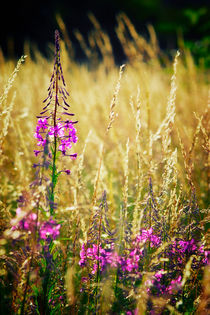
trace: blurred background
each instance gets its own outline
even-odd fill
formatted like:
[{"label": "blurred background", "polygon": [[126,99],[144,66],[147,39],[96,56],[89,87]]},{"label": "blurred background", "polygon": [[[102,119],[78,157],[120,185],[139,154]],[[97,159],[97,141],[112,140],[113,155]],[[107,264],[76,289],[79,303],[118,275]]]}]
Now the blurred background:
[{"label": "blurred background", "polygon": [[0,29],[0,46],[4,56],[10,59],[19,58],[24,50],[24,44],[27,40],[33,47],[37,47],[47,58],[49,55],[49,43],[54,41],[54,31],[58,26],[56,17],[60,16],[65,24],[67,31],[76,51],[76,59],[79,61],[85,61],[85,55],[80,46],[75,36],[74,32],[77,28],[85,39],[93,26],[88,16],[89,12],[93,13],[103,29],[108,33],[113,47],[115,59],[117,63],[123,63],[125,57],[115,32],[116,21],[116,17],[120,12],[124,12],[135,26],[138,32],[146,38],[148,37],[147,25],[151,23],[156,32],[161,49],[168,52],[176,48],[184,43],[185,47],[189,48],[196,59],[205,58],[205,67],[210,65],[209,53],[210,35],[210,6],[208,0],[130,0],[90,0],[82,1],[56,0],[34,1],[31,2],[24,0],[12,2],[6,1],[4,4],[4,10],[1,10]]}]

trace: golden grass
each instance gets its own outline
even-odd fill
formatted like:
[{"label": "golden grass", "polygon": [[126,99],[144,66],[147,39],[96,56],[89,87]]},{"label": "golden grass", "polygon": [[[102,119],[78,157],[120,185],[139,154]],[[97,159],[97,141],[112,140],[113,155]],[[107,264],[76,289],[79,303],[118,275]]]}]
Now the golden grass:
[{"label": "golden grass", "polygon": [[[60,161],[60,168],[71,168],[71,175],[60,178],[56,194],[56,202],[58,202],[57,216],[64,219],[67,232],[76,220],[75,241],[82,242],[87,240],[87,235],[96,204],[106,189],[110,216],[113,228],[121,215],[123,206],[125,218],[129,217],[133,222],[132,226],[134,235],[142,225],[144,207],[148,200],[149,177],[152,179],[154,192],[163,200],[159,203],[159,210],[163,217],[170,217],[170,237],[174,236],[177,224],[184,207],[181,202],[184,196],[196,192],[197,201],[201,209],[207,209],[208,205],[209,135],[209,74],[196,66],[189,51],[178,52],[172,61],[161,52],[152,26],[149,26],[150,41],[148,42],[138,34],[126,16],[122,14],[118,18],[117,34],[128,59],[126,66],[115,66],[109,39],[92,14],[90,18],[95,28],[87,44],[77,30],[75,34],[91,63],[78,64],[74,60],[73,48],[62,20],[58,16],[58,22],[65,39],[67,47],[62,43],[61,56],[65,78],[70,92],[71,110],[79,121],[77,127],[79,140],[75,147],[78,157],[75,161]],[[0,66],[3,70],[0,75],[0,151],[1,157],[0,164],[1,172],[0,205],[2,222],[8,223],[17,206],[16,201],[20,194],[29,192],[29,184],[34,179],[33,163],[37,161],[33,153],[35,146],[34,133],[37,114],[42,110],[42,100],[45,98],[54,61],[45,59],[38,51],[34,51],[35,60],[30,57],[20,59],[14,71],[14,64],[0,56]],[[69,304],[74,303],[75,299],[73,284],[74,263],[68,270],[66,276]],[[138,307],[143,314],[147,297],[146,287],[142,284],[137,295]],[[105,292],[101,307],[108,311],[109,307],[106,302],[110,286],[108,278],[102,289]],[[186,281],[190,271],[191,260],[186,265],[183,281]],[[102,61],[97,59],[96,46],[101,51]],[[168,301],[158,301],[160,310]],[[168,305],[168,309],[173,311],[172,306]],[[78,238],[78,229],[82,232]],[[148,280],[149,272],[144,278]],[[207,289],[203,294],[208,295]],[[205,282],[208,276],[206,271]]]},{"label": "golden grass", "polygon": [[[102,191],[110,186],[110,175],[112,183],[112,189],[109,194],[119,200],[123,187],[124,159],[121,158],[121,148],[125,147],[128,137],[130,150],[129,155],[130,164],[129,179],[125,184],[129,186],[130,195],[138,195],[145,184],[145,180],[151,175],[156,181],[156,189],[162,188],[165,192],[171,183],[177,185],[175,177],[179,176],[179,184],[188,187],[187,179],[200,195],[199,202],[202,207],[206,208],[207,193],[208,141],[208,74],[196,67],[189,52],[182,52],[180,57],[176,56],[174,64],[174,75],[172,64],[167,61],[167,67],[161,66],[158,57],[152,58],[147,62],[143,62],[141,50],[138,50],[138,56],[142,57],[128,62],[125,69],[112,65],[108,71],[105,61],[100,63],[92,70],[85,64],[79,65],[69,58],[68,52],[62,44],[62,61],[67,83],[71,91],[71,103],[72,109],[79,121],[78,128],[79,141],[75,148],[82,159],[82,165],[80,158],[71,163],[72,174],[67,185],[61,186],[60,203],[67,206],[76,203],[84,206],[92,200],[100,196]],[[37,114],[41,110],[43,98],[45,98],[52,67],[52,61],[48,61],[36,51],[36,61],[32,60],[29,54],[14,83],[12,78],[16,75],[16,71],[10,76],[12,67],[11,62],[3,60],[1,66],[4,70],[0,78],[1,86],[7,85],[5,89],[1,89],[2,100],[1,109],[1,144],[2,155],[1,164],[4,180],[20,190],[24,179],[26,184],[34,177],[30,167],[35,160],[33,152],[35,142],[33,136]],[[95,181],[95,177],[98,172],[98,158],[103,144],[103,181],[99,178]],[[78,188],[78,162],[80,173],[80,185],[83,185],[83,190],[77,188],[76,201],[72,201],[76,184]],[[82,154],[86,137],[91,132],[84,152]],[[152,47],[156,41],[153,37],[148,45]],[[137,33],[130,29],[136,41]]]},{"label": "golden grass", "polygon": [[[78,128],[79,141],[76,149],[81,156],[87,134],[91,131],[83,160],[84,181],[86,189],[77,192],[77,203],[85,204],[90,200],[94,184],[94,179],[97,172],[97,162],[101,145],[103,145],[103,163],[106,171],[104,181],[100,181],[97,196],[101,195],[102,190],[108,187],[111,174],[114,185],[112,195],[118,195],[122,191],[124,163],[119,150],[126,145],[129,137],[130,157],[132,170],[129,175],[129,188],[134,189],[136,185],[136,166],[138,169],[138,180],[152,176],[156,179],[159,187],[163,185],[163,190],[168,187],[172,163],[174,171],[173,175],[178,172],[182,185],[188,184],[186,179],[195,185],[198,192],[202,194],[200,201],[202,207],[206,207],[205,200],[207,196],[208,130],[207,122],[208,118],[208,74],[196,67],[189,52],[182,52],[180,57],[175,57],[174,74],[170,63],[166,68],[161,66],[158,58],[150,60],[146,63],[140,58],[127,64],[123,74],[123,69],[113,65],[107,73],[105,62],[100,63],[96,68],[91,70],[86,64],[79,65],[69,58],[68,53],[63,44],[62,51],[62,61],[67,83],[71,91],[71,103],[72,109],[79,121]],[[23,178],[27,173],[31,173],[29,183],[32,178],[32,173],[29,167],[35,159],[33,155],[34,144],[33,135],[37,113],[41,110],[43,98],[45,98],[52,67],[52,61],[48,61],[35,51],[36,61],[28,57],[14,82],[10,82],[6,88],[1,90],[3,100],[1,107],[1,131],[2,169],[6,174],[5,181],[12,174],[14,187],[19,187]],[[65,205],[72,204],[72,193],[75,185],[79,159],[70,165],[72,172],[69,184],[61,188],[65,194]],[[12,68],[11,63],[4,61],[3,67],[4,71],[0,78],[1,86],[5,86]],[[112,127],[107,136],[106,131]],[[2,164],[4,158],[8,161]]]}]

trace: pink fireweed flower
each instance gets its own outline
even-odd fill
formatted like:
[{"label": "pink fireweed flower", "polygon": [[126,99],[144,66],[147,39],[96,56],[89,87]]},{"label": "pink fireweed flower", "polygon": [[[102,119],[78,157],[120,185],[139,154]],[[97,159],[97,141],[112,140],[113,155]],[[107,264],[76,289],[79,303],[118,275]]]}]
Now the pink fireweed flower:
[{"label": "pink fireweed flower", "polygon": [[73,161],[74,160],[77,158],[77,153],[73,154],[71,154],[70,157]]},{"label": "pink fireweed flower", "polygon": [[[76,129],[73,125],[72,122],[68,122],[68,125],[58,122],[58,123],[55,127],[51,126],[43,125],[47,127],[41,133],[41,129],[40,125],[37,126],[36,131],[33,136],[37,139],[37,145],[43,147],[45,146],[46,142],[46,135],[48,132],[49,138],[49,142],[53,141],[55,135],[59,143],[59,147],[57,148],[64,154],[62,155],[67,155],[66,153],[72,148],[72,144],[74,144],[77,142],[78,138],[76,135]],[[34,150],[35,155],[37,156],[41,151],[42,150]],[[76,158],[76,154],[73,154],[68,156],[72,157],[73,156],[74,160]]]},{"label": "pink fireweed flower", "polygon": [[149,230],[142,229],[140,235],[137,235],[135,241],[133,243],[135,244],[136,242],[142,244],[146,243],[147,241],[151,241],[150,242],[151,247],[156,247],[161,244],[161,240],[159,236],[153,234],[153,231],[152,226]]},{"label": "pink fireweed flower", "polygon": [[79,265],[82,267],[86,266],[87,262],[91,264],[93,269],[92,271],[93,275],[96,271],[96,267],[99,263],[100,270],[103,271],[106,267],[107,265],[111,265],[112,267],[116,267],[120,260],[120,257],[110,249],[102,248],[101,245],[94,244],[90,247],[85,248],[85,244],[83,244],[80,253],[80,258]]},{"label": "pink fireweed flower", "polygon": [[87,257],[86,254],[85,244],[82,244],[82,248],[80,252],[80,258],[81,258],[79,262],[80,267],[81,266],[85,266]]},{"label": "pink fireweed flower", "polygon": [[46,139],[43,138],[39,133],[40,132],[36,132],[34,135],[34,136],[37,140],[37,146],[41,146],[44,147],[46,143]]},{"label": "pink fireweed flower", "polygon": [[55,240],[58,237],[60,233],[60,229],[61,225],[56,223],[56,221],[52,219],[50,219],[50,220],[43,223],[40,227],[39,233],[40,235],[40,239],[49,240],[47,239],[51,238]]},{"label": "pink fireweed flower", "polygon": [[48,122],[46,118],[42,118],[44,119],[38,119],[37,126],[36,127],[36,131],[39,131],[41,128],[43,132],[48,128]]},{"label": "pink fireweed flower", "polygon": [[135,256],[132,258],[128,258],[126,261],[126,267],[125,267],[127,271],[131,272],[133,269],[138,269],[138,266],[139,256],[137,256],[139,255]]},{"label": "pink fireweed flower", "polygon": [[127,259],[123,259],[123,261],[121,258],[121,263],[123,271],[124,270],[126,270],[130,272],[134,270],[138,270],[138,263],[140,260],[140,256],[138,251],[136,247],[135,249],[132,250],[129,255]]},{"label": "pink fireweed flower", "polygon": [[55,136],[61,138],[64,136],[64,125],[63,127],[62,123],[59,122],[55,127],[50,127],[50,129],[49,133],[48,133],[50,137],[54,137]]},{"label": "pink fireweed flower", "polygon": [[171,294],[178,292],[181,288],[182,287],[181,283],[182,277],[180,276],[176,279],[171,281],[171,284],[166,288],[166,292],[167,291]]},{"label": "pink fireweed flower", "polygon": [[180,247],[180,252],[185,253],[187,251],[194,251],[198,248],[197,247],[195,243],[195,241],[196,240],[192,239],[189,241],[184,241],[182,240],[178,241],[178,243]]},{"label": "pink fireweed flower", "polygon": [[92,271],[91,273],[94,274],[96,273],[98,268],[98,264],[95,263],[93,266]]},{"label": "pink fireweed flower", "polygon": [[127,310],[126,315],[138,315],[139,313],[138,314],[138,309],[136,309],[132,311],[128,311]]},{"label": "pink fireweed flower", "polygon": [[161,278],[162,280],[163,274],[167,273],[162,269],[158,271],[157,271],[154,276],[157,281],[160,282]]},{"label": "pink fireweed flower", "polygon": [[20,207],[16,209],[16,217],[11,220],[12,230],[16,230],[19,229],[27,231],[31,231],[30,232],[34,230],[36,226],[37,214],[32,212],[28,213],[24,211],[20,208]]},{"label": "pink fireweed flower", "polygon": [[151,235],[150,239],[151,243],[151,247],[157,247],[161,242],[160,237],[159,237],[155,235]]},{"label": "pink fireweed flower", "polygon": [[66,155],[66,151],[70,149],[71,149],[72,146],[71,141],[70,141],[67,139],[63,139],[62,138],[61,143],[59,146],[59,150],[64,154],[62,155]]},{"label": "pink fireweed flower", "polygon": [[151,287],[152,287],[154,283],[154,279],[149,279],[145,281],[144,284],[146,287],[147,292],[150,293],[151,289]]},{"label": "pink fireweed flower", "polygon": [[42,153],[42,150],[34,150],[35,157],[36,156],[38,156],[41,151]]},{"label": "pink fireweed flower", "polygon": [[117,267],[120,262],[120,257],[117,252],[110,252],[108,253],[107,254],[107,263],[109,263],[111,267]]},{"label": "pink fireweed flower", "polygon": [[71,171],[68,169],[64,171],[67,175],[70,175]]}]

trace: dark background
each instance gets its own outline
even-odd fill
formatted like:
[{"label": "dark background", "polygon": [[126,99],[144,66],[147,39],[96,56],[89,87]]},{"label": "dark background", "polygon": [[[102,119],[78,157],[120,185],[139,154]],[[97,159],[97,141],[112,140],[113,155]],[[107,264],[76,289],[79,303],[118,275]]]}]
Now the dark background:
[{"label": "dark background", "polygon": [[87,15],[88,12],[92,12],[100,23],[103,29],[107,31],[109,35],[119,62],[123,61],[124,57],[120,50],[121,49],[114,30],[116,23],[116,15],[120,12],[125,12],[141,35],[148,37],[146,26],[149,22],[154,26],[161,48],[167,51],[177,48],[177,36],[181,34],[185,41],[186,46],[190,49],[197,59],[204,57],[208,59],[210,38],[210,18],[209,1],[205,0],[124,0],[88,0],[84,1],[78,0],[70,1],[72,0],[22,1],[11,2],[7,0],[1,8],[0,31],[0,46],[4,55],[8,58],[18,58],[23,52],[23,45],[26,40],[36,45],[43,54],[48,57],[49,53],[48,43],[54,41],[54,30],[58,27],[55,15],[59,13],[66,26],[69,35],[76,49],[76,55],[78,60],[84,60],[85,57],[73,33],[73,29],[78,29],[85,36],[93,27]]}]

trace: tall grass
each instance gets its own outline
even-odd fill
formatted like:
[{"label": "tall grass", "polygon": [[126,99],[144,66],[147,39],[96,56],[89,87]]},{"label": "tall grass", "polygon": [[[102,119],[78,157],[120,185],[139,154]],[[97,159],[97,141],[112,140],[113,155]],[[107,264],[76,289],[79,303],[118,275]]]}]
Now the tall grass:
[{"label": "tall grass", "polygon": [[[73,47],[62,19],[58,16],[58,21],[65,43],[61,41],[61,61],[70,96],[71,108],[79,122],[77,126],[78,142],[74,145],[79,157],[73,161],[57,159],[57,168],[62,170],[71,169],[71,176],[60,175],[53,201],[57,206],[51,213],[60,225],[60,235],[48,245],[39,239],[37,230],[12,229],[12,225],[16,224],[32,213],[39,211],[40,224],[49,218],[46,201],[47,185],[31,185],[37,177],[33,165],[38,162],[33,153],[36,145],[34,135],[37,115],[41,112],[53,67],[53,58],[46,59],[35,49],[31,58],[29,44],[24,45],[27,58],[23,57],[15,64],[0,57],[0,109],[0,160],[1,174],[0,203],[1,223],[0,254],[1,297],[0,304],[1,313],[28,314],[207,314],[209,294],[208,236],[209,220],[208,197],[209,145],[209,75],[207,71],[196,66],[189,51],[179,51],[170,58],[161,51],[153,27],[148,28],[150,37],[148,41],[139,35],[127,17],[122,13],[118,18],[116,33],[127,57],[127,64],[120,67],[115,64],[109,37],[102,29],[95,17],[90,15],[94,28],[86,41],[77,30],[75,34],[89,59],[87,63],[80,64],[75,61]],[[18,206],[24,211],[21,217],[15,216]]]}]

